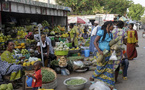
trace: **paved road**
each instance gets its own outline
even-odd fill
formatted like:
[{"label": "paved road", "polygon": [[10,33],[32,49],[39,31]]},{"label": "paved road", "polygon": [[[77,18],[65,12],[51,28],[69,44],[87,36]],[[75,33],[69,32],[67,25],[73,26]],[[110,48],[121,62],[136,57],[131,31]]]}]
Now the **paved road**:
[{"label": "paved road", "polygon": [[142,38],[142,30],[140,31],[138,31],[139,43],[139,48],[137,48],[138,53],[138,57],[134,60],[129,62],[130,63],[128,71],[128,79],[127,81],[123,81],[122,78],[122,76],[119,76],[119,80],[123,82],[121,83],[116,85],[116,88],[119,90],[145,90],[145,70],[144,72],[145,66],[145,47],[144,49],[145,45],[145,39]]},{"label": "paved road", "polygon": [[[142,38],[142,30],[140,31],[138,31],[139,41],[139,48],[137,48],[138,53],[138,57],[134,60],[129,62],[130,63],[128,71],[128,80],[126,81],[125,82],[122,78],[122,74],[121,76],[120,74],[118,79],[121,83],[115,85],[116,89],[119,90],[145,90],[145,70],[144,72],[145,66],[145,47],[144,49],[145,45],[145,39]],[[87,78],[89,81],[89,78],[92,74],[94,72],[90,71],[89,72],[83,73],[82,74],[74,73],[69,76],[64,76],[58,75],[58,87],[54,90],[67,90],[65,86],[63,85],[63,81],[67,78],[74,76],[81,76]],[[89,86],[90,86],[89,82],[88,82],[84,90],[89,90]]]}]

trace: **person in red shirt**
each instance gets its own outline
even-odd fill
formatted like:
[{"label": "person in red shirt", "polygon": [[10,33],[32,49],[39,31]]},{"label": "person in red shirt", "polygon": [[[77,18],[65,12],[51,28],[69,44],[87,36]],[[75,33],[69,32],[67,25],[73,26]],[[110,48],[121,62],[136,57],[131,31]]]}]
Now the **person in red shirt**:
[{"label": "person in red shirt", "polygon": [[39,61],[38,61],[34,63],[34,69],[35,71],[33,75],[28,74],[26,75],[33,78],[32,84],[33,90],[37,90],[41,88],[42,86],[42,78],[41,69],[42,63]]}]

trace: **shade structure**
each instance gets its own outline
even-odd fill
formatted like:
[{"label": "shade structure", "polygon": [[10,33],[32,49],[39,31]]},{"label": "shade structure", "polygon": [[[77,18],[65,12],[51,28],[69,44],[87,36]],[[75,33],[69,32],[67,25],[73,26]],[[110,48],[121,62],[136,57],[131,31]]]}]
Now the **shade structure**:
[{"label": "shade structure", "polygon": [[69,18],[68,23],[75,23],[86,24],[86,22],[83,18],[77,17],[75,17],[70,19]]}]

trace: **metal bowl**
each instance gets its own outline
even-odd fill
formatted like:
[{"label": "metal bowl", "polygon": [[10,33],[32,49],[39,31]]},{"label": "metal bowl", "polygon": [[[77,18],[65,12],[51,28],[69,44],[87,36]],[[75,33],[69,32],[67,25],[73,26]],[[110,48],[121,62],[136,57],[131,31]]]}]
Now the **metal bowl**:
[{"label": "metal bowl", "polygon": [[[82,77],[72,77],[70,78],[69,78],[65,80],[64,81],[64,85],[70,90],[80,90],[84,89],[85,85],[86,84],[88,80],[86,78]],[[81,79],[85,80],[85,83],[78,85],[67,85],[66,82],[70,80],[72,80],[73,79]]]}]

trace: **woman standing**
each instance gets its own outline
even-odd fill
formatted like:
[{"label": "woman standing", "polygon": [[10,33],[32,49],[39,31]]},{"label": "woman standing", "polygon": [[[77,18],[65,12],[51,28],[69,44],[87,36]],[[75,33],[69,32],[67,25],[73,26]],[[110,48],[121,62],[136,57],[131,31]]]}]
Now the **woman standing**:
[{"label": "woman standing", "polygon": [[133,29],[134,24],[132,23],[130,24],[129,25],[129,30],[127,30],[127,52],[128,60],[134,60],[132,59],[137,57],[137,53],[136,46],[138,46],[138,38],[137,31]]},{"label": "woman standing", "polygon": [[[117,24],[117,28],[116,28],[112,31],[113,37],[113,39],[116,39],[118,37],[123,37],[118,41],[117,45],[121,47],[123,46],[123,42],[126,36],[127,36],[125,31],[123,30],[124,24],[124,22],[122,21],[118,21]],[[119,73],[121,61],[122,59],[123,51],[121,50],[117,50],[116,54],[117,53],[118,60],[114,61],[113,70],[114,68],[115,74],[115,82],[117,82],[117,78]],[[120,33],[121,33],[121,34],[120,35]]]},{"label": "woman standing", "polygon": [[[43,53],[44,59],[44,66],[47,67],[49,62],[48,63],[49,53],[49,43],[50,42],[46,41],[46,37],[43,33],[41,36],[42,44]],[[38,57],[41,58],[41,51],[40,46],[40,42],[37,43],[37,44],[39,55]]]},{"label": "woman standing", "polygon": [[95,79],[96,79],[103,82],[108,85],[111,89],[112,90],[114,86],[115,82],[114,77],[113,65],[113,61],[109,61],[110,55],[111,55],[110,52],[110,48],[109,43],[113,38],[113,36],[111,32],[109,31],[113,30],[113,23],[110,21],[106,22],[105,22],[101,29],[101,31],[100,29],[97,33],[97,37],[95,39],[94,44],[100,55],[103,54],[103,50],[105,50],[105,49],[109,51],[108,55],[106,55],[103,61],[104,62],[98,62],[97,64],[97,68],[92,76],[91,78],[90,76],[90,79],[91,81]]}]

